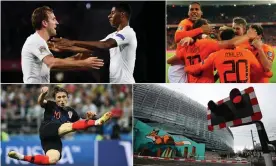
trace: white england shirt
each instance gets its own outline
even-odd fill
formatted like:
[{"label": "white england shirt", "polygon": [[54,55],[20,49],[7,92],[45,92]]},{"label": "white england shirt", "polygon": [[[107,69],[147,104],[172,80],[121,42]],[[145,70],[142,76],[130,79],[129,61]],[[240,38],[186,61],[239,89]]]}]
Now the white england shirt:
[{"label": "white england shirt", "polygon": [[50,83],[50,70],[44,62],[43,64],[43,58],[48,55],[52,55],[45,40],[36,32],[35,33],[29,36],[25,42],[22,49],[21,56],[21,62],[23,75],[23,79],[24,83]]},{"label": "white england shirt", "polygon": [[108,51],[110,51],[110,83],[135,83],[135,81],[133,75],[135,65],[136,55],[137,43],[136,34],[133,29],[129,26],[125,26],[122,30],[114,32],[108,35],[105,39],[104,39],[100,41],[104,41],[111,38],[117,41],[117,47],[112,48]]},{"label": "white england shirt", "polygon": [[169,67],[168,72],[168,78],[170,83],[186,83],[187,81],[187,75],[184,70],[184,67],[186,67],[182,64],[177,64],[179,65],[174,65]]}]

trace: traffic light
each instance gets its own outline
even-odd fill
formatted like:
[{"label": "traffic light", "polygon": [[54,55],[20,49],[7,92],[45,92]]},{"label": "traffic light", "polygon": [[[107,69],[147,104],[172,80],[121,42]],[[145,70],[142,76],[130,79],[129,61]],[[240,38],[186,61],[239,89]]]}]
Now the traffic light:
[{"label": "traffic light", "polygon": [[228,97],[221,100],[216,103],[212,100],[208,102],[208,110],[207,114],[208,126],[208,130],[212,131],[215,129],[219,129],[232,126],[237,126],[243,124],[249,123],[253,121],[257,121],[261,119],[262,117],[261,111],[259,107],[258,101],[253,87],[250,87],[242,91],[240,91],[236,88],[232,89]]}]

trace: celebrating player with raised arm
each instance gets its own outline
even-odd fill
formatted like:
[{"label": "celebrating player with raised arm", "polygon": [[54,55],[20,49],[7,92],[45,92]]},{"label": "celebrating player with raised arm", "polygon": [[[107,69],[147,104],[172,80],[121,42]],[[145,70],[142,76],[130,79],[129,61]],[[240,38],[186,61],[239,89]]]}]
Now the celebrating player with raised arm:
[{"label": "celebrating player with raised arm", "polygon": [[[24,83],[50,83],[50,69],[63,69],[86,68],[99,69],[103,64],[103,60],[99,59],[96,57],[90,57],[83,60],[79,60],[80,54],[65,59],[55,58],[48,48],[47,42],[51,37],[56,35],[56,28],[59,23],[57,21],[52,9],[46,6],[35,9],[32,15],[32,24],[36,32],[28,37],[23,46],[21,56],[21,62],[22,66],[23,78]],[[85,49],[78,49],[79,52],[90,52],[89,50]]]},{"label": "celebrating player with raised arm", "polygon": [[[208,25],[202,25],[202,26],[195,29],[192,28],[195,22],[199,19],[201,19],[203,13],[201,9],[201,6],[199,2],[194,2],[190,3],[189,7],[188,16],[190,17],[183,20],[179,23],[178,27],[175,33],[175,43],[177,43],[176,54],[178,54],[181,47],[180,40],[186,37],[194,37],[202,33],[207,34],[211,32],[211,27]],[[168,75],[170,82],[174,83],[187,82],[187,78],[186,74],[184,70],[184,63],[181,61],[177,61],[179,62],[169,63],[171,65],[168,70]]]},{"label": "celebrating player with raised arm", "polygon": [[31,163],[42,165],[46,165],[55,164],[60,160],[62,152],[62,144],[61,137],[68,133],[80,130],[84,130],[92,126],[98,125],[102,125],[112,117],[111,111],[106,113],[101,117],[97,120],[90,120],[96,116],[93,112],[87,112],[87,120],[82,120],[73,108],[67,106],[68,96],[68,92],[64,89],[59,87],[55,87],[52,95],[56,101],[45,100],[45,97],[48,92],[48,87],[41,87],[41,93],[38,99],[38,103],[45,109],[44,116],[44,120],[41,124],[39,131],[40,138],[42,147],[46,155],[27,156],[14,151],[9,151],[8,156],[15,159],[27,161]]}]

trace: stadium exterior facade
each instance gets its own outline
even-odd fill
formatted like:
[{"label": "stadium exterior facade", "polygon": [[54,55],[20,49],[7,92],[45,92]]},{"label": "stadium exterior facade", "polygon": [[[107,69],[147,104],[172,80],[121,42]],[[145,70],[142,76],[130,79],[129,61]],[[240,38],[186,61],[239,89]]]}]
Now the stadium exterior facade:
[{"label": "stadium exterior facade", "polygon": [[157,84],[134,84],[133,87],[133,101],[134,117],[153,127],[159,128],[164,130],[171,134],[176,135],[182,135],[198,143],[204,143],[206,146],[206,151],[216,151],[233,152],[233,146],[234,138],[232,133],[229,128],[212,132],[208,131],[207,126],[207,116],[206,107],[193,100],[182,94]]}]

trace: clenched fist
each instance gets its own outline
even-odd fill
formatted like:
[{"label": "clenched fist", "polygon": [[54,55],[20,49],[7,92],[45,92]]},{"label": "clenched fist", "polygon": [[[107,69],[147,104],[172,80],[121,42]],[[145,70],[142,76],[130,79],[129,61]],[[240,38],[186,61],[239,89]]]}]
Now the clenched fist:
[{"label": "clenched fist", "polygon": [[45,86],[41,88],[41,93],[46,94],[44,93],[48,93],[48,87]]}]

